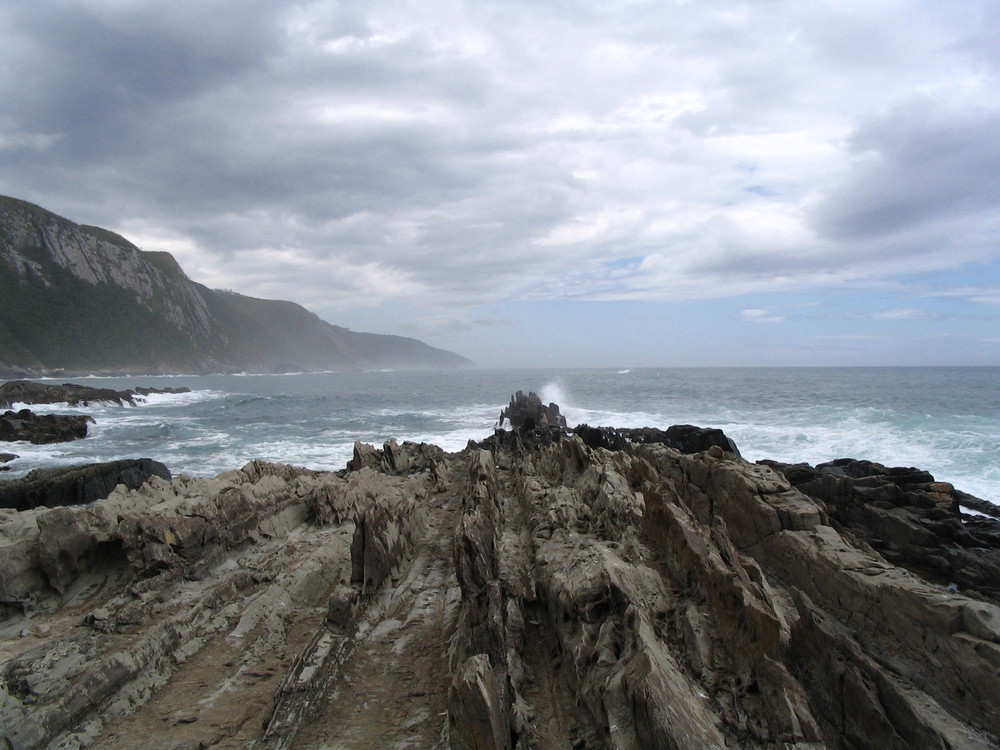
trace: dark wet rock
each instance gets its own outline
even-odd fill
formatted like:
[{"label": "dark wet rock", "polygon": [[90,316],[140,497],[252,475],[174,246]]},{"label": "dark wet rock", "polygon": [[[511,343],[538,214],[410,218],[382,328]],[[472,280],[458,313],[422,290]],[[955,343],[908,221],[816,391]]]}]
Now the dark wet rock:
[{"label": "dark wet rock", "polygon": [[98,388],[67,383],[59,385],[20,380],[7,382],[0,386],[0,408],[9,408],[15,403],[34,405],[40,404],[66,403],[72,406],[88,406],[93,403],[107,403],[134,406],[146,396],[153,394],[191,392],[188,387],[170,387],[162,389],[143,387],[121,391],[108,388]]},{"label": "dark wet rock", "polygon": [[740,452],[733,441],[727,437],[721,429],[699,427],[691,425],[673,425],[667,429],[665,439],[661,441],[652,441],[648,440],[639,442],[662,442],[686,454],[691,454],[709,450],[713,447],[717,447],[723,451],[738,456]]},{"label": "dark wet rock", "polygon": [[619,429],[603,427],[595,427],[585,424],[580,424],[573,428],[573,433],[579,436],[588,447],[595,448],[602,448],[615,451],[624,449],[630,441]]},{"label": "dark wet rock", "polygon": [[65,442],[85,438],[88,431],[87,425],[95,422],[91,417],[84,415],[38,415],[27,409],[22,409],[17,412],[7,411],[0,415],[0,440],[12,442],[25,441],[34,444],[47,444]]},{"label": "dark wet rock", "polygon": [[509,421],[512,427],[517,430],[531,430],[536,428],[559,427],[565,428],[567,425],[565,417],[561,414],[558,405],[552,403],[545,405],[537,394],[530,392],[526,395],[519,390],[511,399],[507,407],[502,410],[499,419],[499,426],[503,427],[505,420]]},{"label": "dark wet rock", "polygon": [[739,457],[740,453],[735,443],[719,428],[706,428],[689,425],[674,425],[665,430],[654,428],[629,428],[593,427],[583,424],[573,429],[574,433],[580,436],[589,447],[613,450],[622,450],[628,443],[641,444],[661,444],[669,446],[685,454],[692,454],[710,450],[714,448]]},{"label": "dark wet rock", "polygon": [[0,508],[26,510],[37,507],[50,507],[87,504],[105,498],[120,484],[129,489],[137,489],[153,475],[168,480],[172,477],[165,465],[147,458],[142,458],[49,469],[35,469],[22,478],[0,482]]}]

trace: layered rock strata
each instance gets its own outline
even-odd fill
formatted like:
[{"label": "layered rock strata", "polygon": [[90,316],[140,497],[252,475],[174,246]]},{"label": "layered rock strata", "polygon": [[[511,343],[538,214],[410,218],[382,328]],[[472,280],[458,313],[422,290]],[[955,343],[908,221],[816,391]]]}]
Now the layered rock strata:
[{"label": "layered rock strata", "polygon": [[989,505],[954,488],[950,483],[937,481],[929,472],[910,467],[887,467],[871,461],[841,459],[813,467],[806,464],[789,465],[771,461],[763,462],[781,472],[798,489],[819,503],[839,530],[870,545],[889,561],[913,571],[925,578],[972,595],[1000,601],[1000,524],[993,520],[961,514],[963,504],[975,505],[989,512]]},{"label": "layered rock strata", "polygon": [[580,435],[529,425],[452,455],[421,445],[357,446],[348,470],[332,474],[257,462],[213,479],[158,479],[85,507],[9,511],[0,516],[0,598],[3,602],[0,730],[9,747],[496,748],[997,748],[1000,725],[994,706],[1000,682],[1000,607],[986,588],[970,596],[898,566],[840,520],[830,502],[806,494],[773,467],[748,463],[717,445],[689,454],[661,442],[625,443],[617,450],[590,446]]}]

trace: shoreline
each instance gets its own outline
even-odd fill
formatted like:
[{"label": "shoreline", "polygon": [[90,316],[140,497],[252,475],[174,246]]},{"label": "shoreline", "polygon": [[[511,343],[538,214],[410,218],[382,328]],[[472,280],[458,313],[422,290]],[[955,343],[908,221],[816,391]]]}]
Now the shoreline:
[{"label": "shoreline", "polygon": [[[962,533],[982,535],[964,547],[948,488],[912,471],[880,473],[869,461],[807,469],[753,464],[722,448],[714,434],[689,429],[691,454],[658,441],[620,443],[614,430],[568,435],[547,412],[454,453],[420,443],[357,444],[347,469],[324,473],[256,460],[213,478],[157,478],[86,506],[0,512],[0,548],[9,574],[0,581],[0,672],[21,675],[0,704],[0,736],[25,749],[66,741],[106,749],[183,742],[274,748],[411,742],[424,747],[465,747],[486,728],[506,748],[520,738],[539,744],[609,746],[683,746],[769,748],[779,743],[818,747],[887,747],[891,735],[923,747],[960,737],[962,747],[991,748],[1000,736],[994,704],[1000,681],[986,651],[1000,643],[1000,536],[997,522],[974,521]],[[957,553],[946,576],[939,567]]]}]

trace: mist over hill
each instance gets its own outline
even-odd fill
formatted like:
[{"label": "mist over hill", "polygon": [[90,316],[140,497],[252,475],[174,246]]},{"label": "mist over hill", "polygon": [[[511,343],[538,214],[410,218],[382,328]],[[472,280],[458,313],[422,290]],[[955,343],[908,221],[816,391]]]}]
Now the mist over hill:
[{"label": "mist over hill", "polygon": [[124,238],[103,228],[79,225],[35,205],[13,198],[0,198],[0,375],[42,375],[50,373],[135,373],[281,372],[384,368],[432,368],[470,366],[470,360],[410,338],[353,331],[328,323],[293,302],[259,299],[208,288],[189,279],[169,252],[144,252]]}]

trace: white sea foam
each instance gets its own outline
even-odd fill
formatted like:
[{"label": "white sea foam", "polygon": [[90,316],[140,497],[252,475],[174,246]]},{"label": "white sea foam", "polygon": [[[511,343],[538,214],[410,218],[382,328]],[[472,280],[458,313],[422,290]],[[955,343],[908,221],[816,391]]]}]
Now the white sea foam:
[{"label": "white sea foam", "polygon": [[169,407],[175,406],[180,407],[187,406],[192,404],[224,398],[226,394],[218,391],[210,390],[192,390],[187,392],[175,393],[151,393],[147,395],[136,395],[136,401],[138,405]]}]

